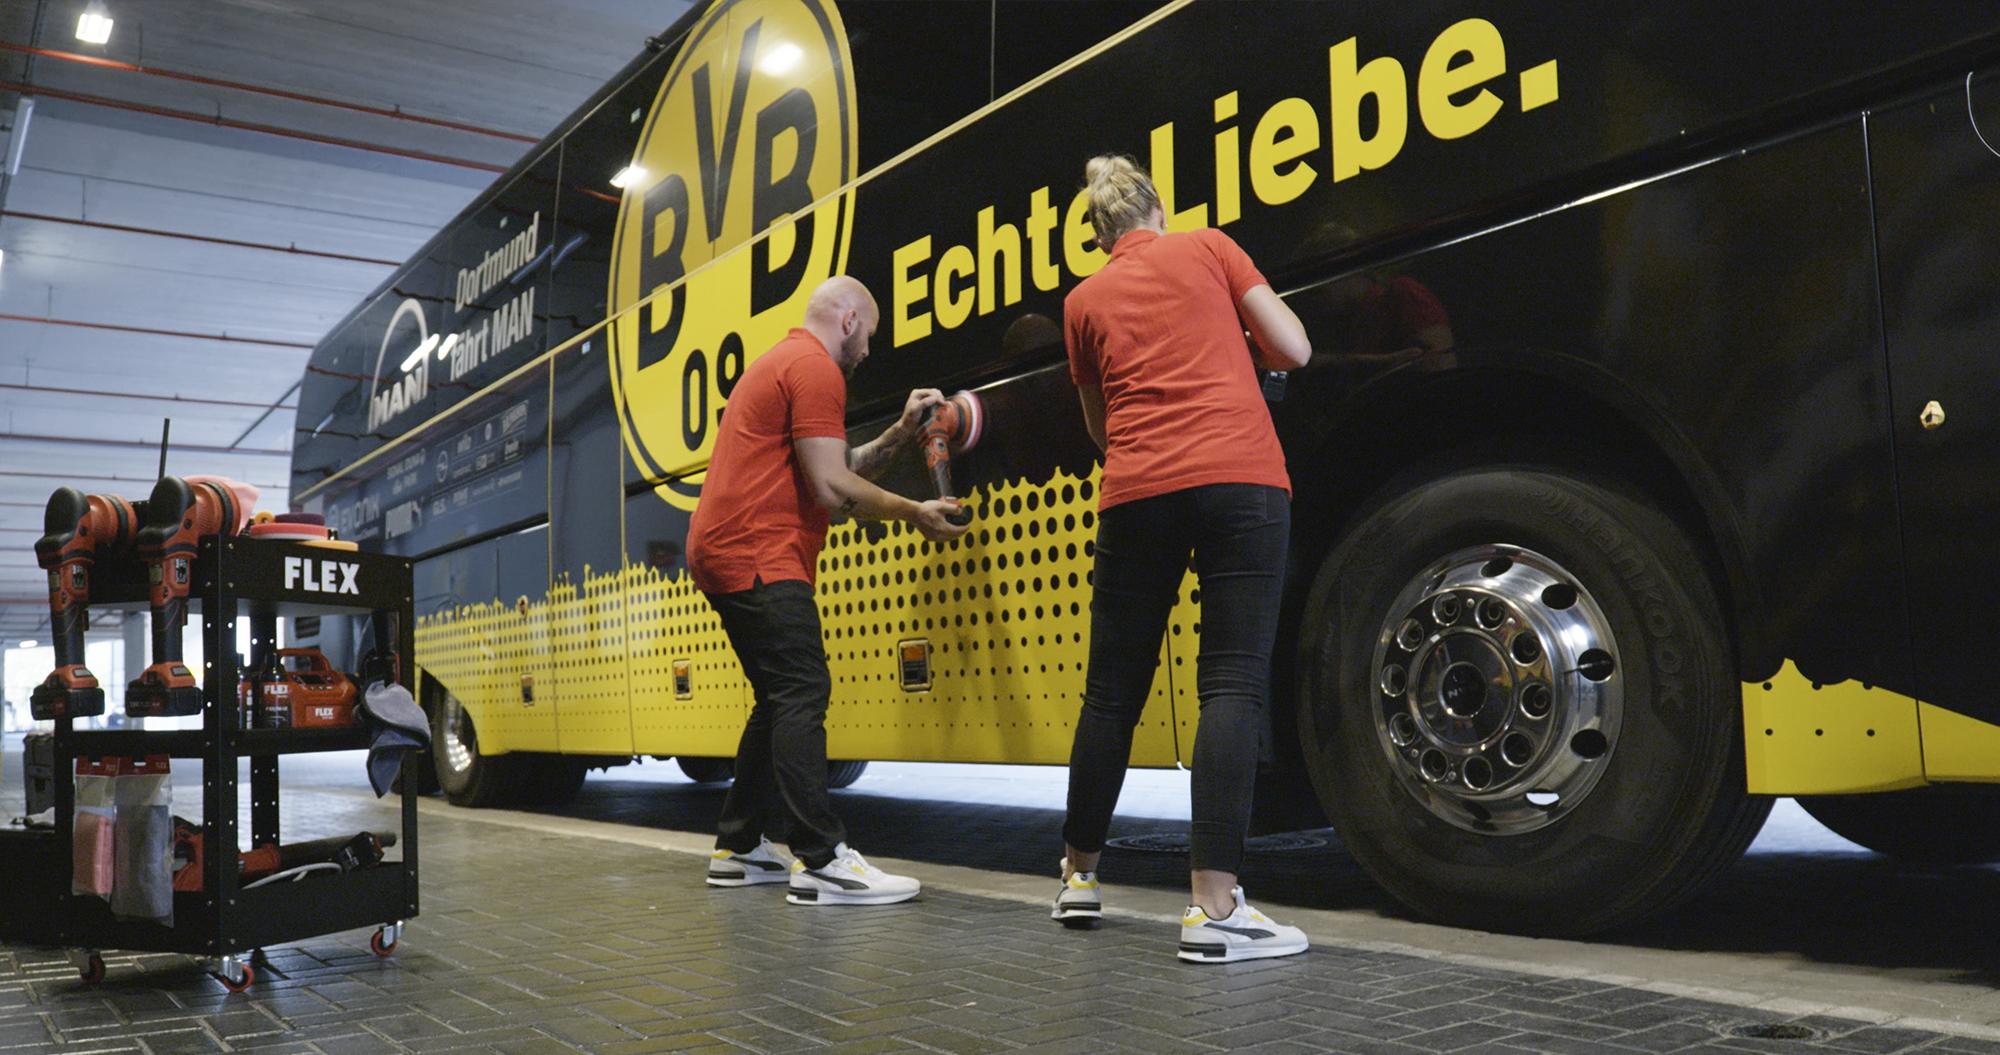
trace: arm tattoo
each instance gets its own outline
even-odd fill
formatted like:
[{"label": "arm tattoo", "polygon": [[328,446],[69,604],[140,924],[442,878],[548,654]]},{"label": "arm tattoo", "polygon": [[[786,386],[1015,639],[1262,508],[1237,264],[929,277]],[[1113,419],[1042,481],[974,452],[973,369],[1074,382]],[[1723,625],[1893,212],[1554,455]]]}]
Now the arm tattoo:
[{"label": "arm tattoo", "polygon": [[848,462],[850,470],[855,474],[871,481],[880,477],[887,469],[897,453],[909,442],[910,435],[900,434],[893,427],[871,442],[849,450]]},{"label": "arm tattoo", "polygon": [[834,513],[840,518],[851,518],[859,507],[859,503],[857,499],[850,497],[843,502]]}]

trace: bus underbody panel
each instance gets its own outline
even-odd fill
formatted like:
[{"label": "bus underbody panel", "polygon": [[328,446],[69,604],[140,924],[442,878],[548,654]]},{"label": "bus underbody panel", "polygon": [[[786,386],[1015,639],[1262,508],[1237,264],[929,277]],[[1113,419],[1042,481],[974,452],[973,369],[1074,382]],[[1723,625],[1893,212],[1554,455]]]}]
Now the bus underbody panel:
[{"label": "bus underbody panel", "polygon": [[2000,727],[1883,689],[1849,681],[1832,684],[1812,683],[1789,662],[1769,682],[1744,686],[1744,731],[1749,792],[1770,795],[1821,795],[1895,791],[1941,782],[2000,782]]}]

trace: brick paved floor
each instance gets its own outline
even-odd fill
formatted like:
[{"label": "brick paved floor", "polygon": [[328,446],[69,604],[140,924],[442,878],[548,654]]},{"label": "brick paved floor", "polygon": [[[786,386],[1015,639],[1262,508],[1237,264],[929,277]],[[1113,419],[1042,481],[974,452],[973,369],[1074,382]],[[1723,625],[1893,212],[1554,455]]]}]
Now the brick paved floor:
[{"label": "brick paved floor", "polygon": [[[267,951],[269,963],[251,993],[230,995],[184,958],[112,955],[109,980],[94,989],[80,984],[59,952],[0,946],[0,1051],[121,1052],[605,1052],[1153,1052],[1792,1052],[2000,1054],[2000,1044],[1828,1018],[1798,1019],[1599,982],[1519,974],[1323,943],[1305,957],[1221,967],[1184,966],[1174,959],[1171,925],[1116,917],[1094,934],[1061,931],[1035,907],[932,887],[919,902],[878,910],[787,907],[778,888],[714,891],[700,885],[701,858],[604,840],[504,827],[457,815],[425,817],[424,908],[393,961],[376,960],[361,931]],[[347,797],[298,793],[286,799],[287,831],[299,838],[383,823],[382,807]],[[1802,1040],[1755,1039],[1739,1032],[1783,1026],[1806,1033]],[[842,805],[867,825],[870,812],[848,796]]]}]

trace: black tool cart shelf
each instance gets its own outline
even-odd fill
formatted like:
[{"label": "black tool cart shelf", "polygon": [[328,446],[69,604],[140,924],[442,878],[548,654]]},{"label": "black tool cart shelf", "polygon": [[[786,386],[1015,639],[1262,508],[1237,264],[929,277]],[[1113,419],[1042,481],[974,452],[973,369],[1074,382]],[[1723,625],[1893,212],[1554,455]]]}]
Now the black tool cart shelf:
[{"label": "black tool cart shelf", "polygon": [[[239,759],[250,759],[252,847],[280,843],[280,759],[287,754],[366,748],[370,737],[363,728],[285,729],[247,728],[238,695],[237,619],[251,620],[252,653],[247,669],[255,671],[276,643],[279,617],[342,615],[373,617],[379,649],[393,641],[394,657],[378,654],[378,674],[410,683],[413,649],[411,564],[404,558],[238,536],[205,539],[193,567],[190,610],[198,609],[205,648],[202,729],[75,731],[69,719],[56,722],[54,860],[60,863],[60,887],[51,891],[60,907],[46,922],[48,943],[70,947],[86,980],[103,974],[99,948],[181,953],[205,958],[225,985],[238,992],[254,981],[253,954],[262,947],[345,930],[378,926],[371,945],[380,956],[392,953],[404,922],[418,913],[417,752],[405,756],[401,787],[400,860],[387,859],[374,866],[245,889],[239,884]],[[203,762],[202,829],[206,846],[203,891],[175,893],[173,925],[115,919],[103,899],[69,894],[75,759],[82,757],[139,757],[149,754]],[[91,608],[147,609],[143,569],[101,566]],[[327,580],[304,572],[308,561],[314,571],[333,560],[356,569],[336,580],[332,594],[301,589]]]}]

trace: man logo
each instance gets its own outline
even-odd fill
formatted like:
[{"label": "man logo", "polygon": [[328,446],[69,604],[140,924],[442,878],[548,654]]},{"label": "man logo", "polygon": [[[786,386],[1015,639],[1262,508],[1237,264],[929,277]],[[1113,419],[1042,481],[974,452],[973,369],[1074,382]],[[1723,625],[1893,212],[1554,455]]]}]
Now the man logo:
[{"label": "man logo", "polygon": [[[748,364],[797,324],[813,287],[845,269],[850,246],[857,132],[852,66],[843,25],[831,0],[720,0],[686,35],[661,85],[624,178],[610,273],[610,363],[625,442],[641,472],[666,483],[654,490],[673,505],[692,511],[725,400]],[[743,252],[728,252],[768,229],[768,234]]]},{"label": "man logo", "polygon": [[[372,374],[368,396],[368,431],[372,433],[391,423],[409,409],[421,403],[428,395],[430,335],[422,304],[406,297],[397,306],[385,328]],[[383,370],[387,364],[393,373],[392,378],[384,385]]]}]

